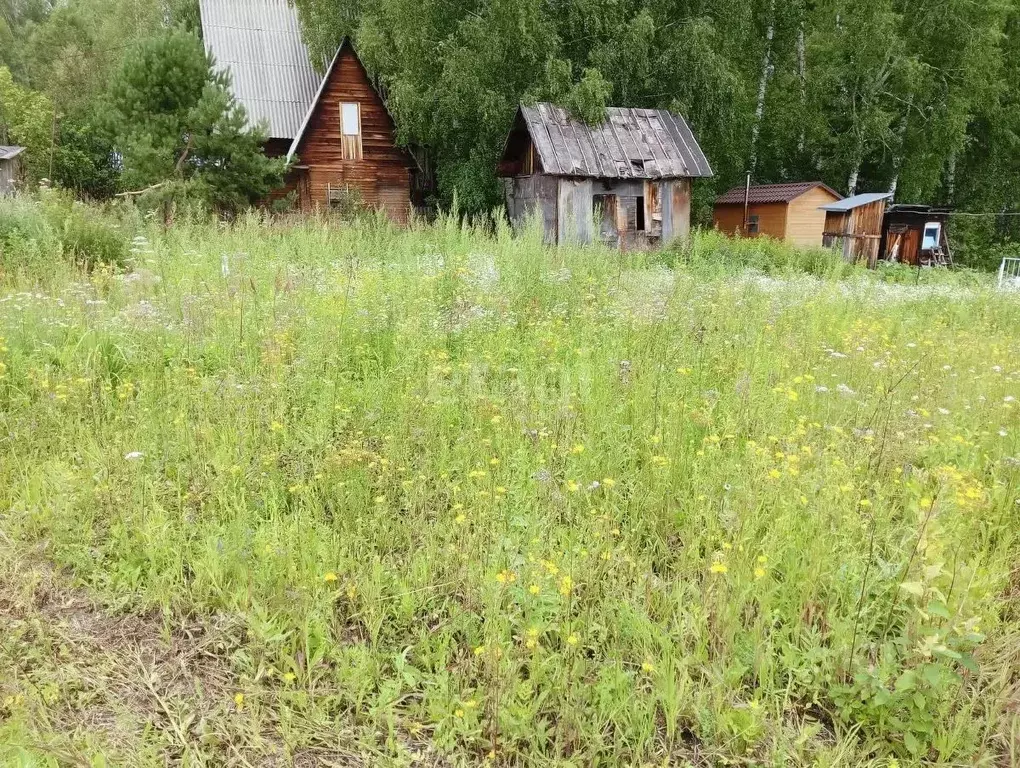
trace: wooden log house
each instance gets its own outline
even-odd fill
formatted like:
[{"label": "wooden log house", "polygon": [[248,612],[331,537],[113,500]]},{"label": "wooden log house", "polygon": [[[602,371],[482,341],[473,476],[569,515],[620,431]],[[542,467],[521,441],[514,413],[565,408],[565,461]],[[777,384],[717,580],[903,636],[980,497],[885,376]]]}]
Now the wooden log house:
[{"label": "wooden log house", "polygon": [[563,108],[547,103],[520,105],[496,171],[503,180],[509,217],[515,225],[522,225],[532,214],[540,216],[545,240],[550,243],[586,243],[597,237],[608,244],[637,248],[686,236],[690,229],[691,179],[713,175],[710,166],[683,117],[663,110],[610,108],[602,125],[587,125],[569,115]]},{"label": "wooden log house", "polygon": [[285,156],[291,164],[284,187],[272,193],[267,203],[291,195],[300,211],[335,208],[348,209],[361,206],[383,210],[395,223],[406,223],[412,204],[412,185],[417,191],[423,188],[412,153],[396,144],[394,119],[349,40],[344,41],[329,62],[313,60],[302,38],[297,12],[286,0],[199,0],[204,40],[217,65],[230,72],[234,97],[245,108],[252,123],[267,126],[270,135],[263,148],[268,156]]}]

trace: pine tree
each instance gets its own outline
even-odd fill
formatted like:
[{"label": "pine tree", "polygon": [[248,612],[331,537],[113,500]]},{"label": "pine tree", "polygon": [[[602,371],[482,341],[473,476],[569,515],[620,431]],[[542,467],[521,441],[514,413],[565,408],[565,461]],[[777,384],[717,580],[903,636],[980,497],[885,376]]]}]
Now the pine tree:
[{"label": "pine tree", "polygon": [[260,149],[266,132],[248,126],[246,113],[230,94],[228,75],[214,70],[214,63],[195,34],[178,30],[153,37],[136,46],[125,58],[110,87],[110,126],[123,162],[123,185],[134,190],[157,184],[186,184],[189,191],[221,209],[232,211],[261,198],[282,182],[283,161],[267,159]]}]

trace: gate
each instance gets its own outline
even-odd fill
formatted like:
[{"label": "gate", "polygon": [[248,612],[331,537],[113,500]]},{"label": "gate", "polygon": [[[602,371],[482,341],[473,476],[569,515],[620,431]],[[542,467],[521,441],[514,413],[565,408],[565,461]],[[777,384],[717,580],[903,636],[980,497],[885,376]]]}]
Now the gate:
[{"label": "gate", "polygon": [[1020,290],[1020,258],[1003,258],[998,274],[998,289]]}]

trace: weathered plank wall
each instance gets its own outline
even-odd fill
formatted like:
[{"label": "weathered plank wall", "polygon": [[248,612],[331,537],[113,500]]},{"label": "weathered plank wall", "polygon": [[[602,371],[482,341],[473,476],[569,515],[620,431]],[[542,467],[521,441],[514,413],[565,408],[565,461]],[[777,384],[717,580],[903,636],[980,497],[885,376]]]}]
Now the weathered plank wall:
[{"label": "weathered plank wall", "polygon": [[[298,164],[307,167],[307,199],[303,201],[305,208],[328,207],[329,188],[356,191],[366,206],[382,208],[397,224],[406,222],[410,207],[410,170],[414,163],[409,154],[395,145],[395,126],[384,105],[352,47],[345,44],[334,67],[297,150]],[[357,102],[360,106],[363,149],[363,159],[344,160],[342,153],[340,105],[345,102]]]},{"label": "weathered plank wall", "polygon": [[555,244],[558,230],[557,219],[557,205],[558,183],[556,178],[542,175],[530,175],[503,179],[508,215],[512,224],[518,229],[526,226],[530,217],[537,212],[541,219],[544,239],[548,244]]},{"label": "weathered plank wall", "polygon": [[577,179],[559,178],[557,203],[558,221],[557,242],[561,244],[590,243],[592,238],[593,216],[593,187],[590,179]]},{"label": "weathered plank wall", "polygon": [[546,242],[552,243],[589,243],[596,237],[609,244],[632,248],[640,248],[679,237],[686,237],[690,231],[690,179],[670,181],[620,180],[554,177],[542,174],[504,178],[504,190],[509,218],[516,227],[521,227],[536,210],[541,212]]},{"label": "weathered plank wall", "polygon": [[667,243],[672,240],[689,238],[690,232],[691,206],[691,179],[679,179],[671,182],[662,182],[662,208],[663,214],[661,235],[663,243]]},{"label": "weathered plank wall", "polygon": [[7,160],[0,160],[0,195],[7,195],[14,194],[20,186],[22,179],[21,155]]},{"label": "weathered plank wall", "polygon": [[877,262],[886,203],[883,199],[875,202],[855,208],[851,213],[849,230],[855,235],[848,257],[853,260],[864,260],[873,268]]}]

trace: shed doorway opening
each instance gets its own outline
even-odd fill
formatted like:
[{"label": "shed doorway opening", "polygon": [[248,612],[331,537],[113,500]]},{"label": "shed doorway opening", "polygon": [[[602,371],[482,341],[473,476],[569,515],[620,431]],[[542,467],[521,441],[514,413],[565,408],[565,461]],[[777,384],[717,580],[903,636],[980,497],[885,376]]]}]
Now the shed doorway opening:
[{"label": "shed doorway opening", "polygon": [[592,196],[593,202],[593,213],[596,221],[599,225],[600,234],[603,239],[613,239],[618,237],[617,215],[618,211],[618,197],[614,194],[596,194]]},{"label": "shed doorway opening", "polygon": [[645,209],[645,196],[638,196],[636,199],[636,231],[641,232],[646,232]]}]

